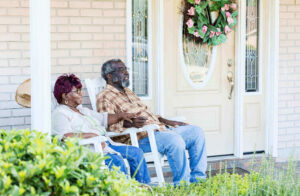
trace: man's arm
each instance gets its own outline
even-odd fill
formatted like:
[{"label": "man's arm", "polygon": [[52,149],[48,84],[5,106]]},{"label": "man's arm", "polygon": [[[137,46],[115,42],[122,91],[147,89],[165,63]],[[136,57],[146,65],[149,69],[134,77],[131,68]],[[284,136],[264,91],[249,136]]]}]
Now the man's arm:
[{"label": "man's arm", "polygon": [[165,125],[174,126],[172,127],[180,126],[189,125],[186,123],[177,121],[173,121],[165,119],[161,117],[158,118],[160,122],[164,123]]},{"label": "man's arm", "polygon": [[[124,128],[123,129],[123,124],[124,120],[119,118],[117,115],[115,116],[112,115],[117,113],[115,111],[115,106],[111,103],[105,99],[101,97],[97,97],[97,111],[101,113],[101,112],[105,112],[109,113],[108,117],[108,121],[109,131],[118,132],[122,132]],[[111,116],[111,118],[109,121],[109,116]]]}]

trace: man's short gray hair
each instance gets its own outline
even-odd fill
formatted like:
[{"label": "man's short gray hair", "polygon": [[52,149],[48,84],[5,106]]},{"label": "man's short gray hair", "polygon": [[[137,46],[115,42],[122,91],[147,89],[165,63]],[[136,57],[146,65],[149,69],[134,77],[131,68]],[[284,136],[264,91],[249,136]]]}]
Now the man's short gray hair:
[{"label": "man's short gray hair", "polygon": [[107,74],[108,74],[114,71],[113,65],[115,65],[119,63],[124,63],[119,59],[112,59],[107,61],[102,65],[101,74],[102,78],[105,79],[106,83],[108,79],[107,78]]}]

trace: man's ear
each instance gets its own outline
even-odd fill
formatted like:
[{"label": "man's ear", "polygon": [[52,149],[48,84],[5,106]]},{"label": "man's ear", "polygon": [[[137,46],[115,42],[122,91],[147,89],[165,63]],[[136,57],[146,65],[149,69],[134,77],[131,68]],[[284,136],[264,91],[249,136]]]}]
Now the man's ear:
[{"label": "man's ear", "polygon": [[112,75],[111,74],[107,74],[106,76],[107,78],[107,82],[113,81],[112,80]]}]

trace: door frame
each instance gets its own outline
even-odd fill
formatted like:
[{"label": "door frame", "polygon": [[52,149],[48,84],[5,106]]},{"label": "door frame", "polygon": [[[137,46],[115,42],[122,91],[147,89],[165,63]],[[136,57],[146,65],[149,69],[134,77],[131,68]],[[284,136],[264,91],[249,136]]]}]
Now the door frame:
[{"label": "door frame", "polygon": [[[267,43],[266,51],[267,51],[265,81],[266,81],[265,96],[265,105],[264,109],[269,113],[265,112],[265,125],[264,129],[265,133],[265,153],[272,155],[274,157],[278,156],[277,148],[278,144],[278,66],[279,44],[279,0],[275,0],[273,1],[266,1],[266,10],[265,8],[266,15],[264,15],[268,25],[264,34],[263,34],[268,39],[265,39]],[[236,37],[235,41],[236,53],[238,52],[242,55],[235,55],[235,79],[236,81],[234,111],[235,111],[234,134],[234,156],[241,158],[243,157],[243,113],[244,109],[243,106],[245,83],[245,64],[244,60],[245,52],[245,28],[241,28],[246,26],[245,21],[241,20],[238,20],[236,31]],[[155,10],[156,24],[156,62],[156,97],[156,112],[162,116],[164,113],[164,37],[164,21],[163,23],[164,15],[164,1],[162,0],[151,1],[156,4]],[[246,18],[246,5],[243,0],[238,0],[238,13],[239,18]]]}]

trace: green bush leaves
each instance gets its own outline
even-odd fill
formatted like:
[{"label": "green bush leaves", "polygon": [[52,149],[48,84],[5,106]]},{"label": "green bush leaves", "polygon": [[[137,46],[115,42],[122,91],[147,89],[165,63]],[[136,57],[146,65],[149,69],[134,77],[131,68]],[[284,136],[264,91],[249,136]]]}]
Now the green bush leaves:
[{"label": "green bush leaves", "polygon": [[44,134],[34,131],[25,130],[11,131],[0,130],[0,195],[130,195],[135,194],[140,195],[145,193],[145,190],[141,188],[138,182],[127,177],[116,169],[112,171],[108,171],[105,167],[101,166],[104,158],[84,147],[79,146],[75,139],[69,139],[62,143],[55,137],[51,139]]}]

